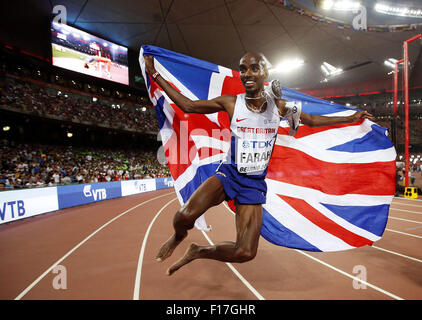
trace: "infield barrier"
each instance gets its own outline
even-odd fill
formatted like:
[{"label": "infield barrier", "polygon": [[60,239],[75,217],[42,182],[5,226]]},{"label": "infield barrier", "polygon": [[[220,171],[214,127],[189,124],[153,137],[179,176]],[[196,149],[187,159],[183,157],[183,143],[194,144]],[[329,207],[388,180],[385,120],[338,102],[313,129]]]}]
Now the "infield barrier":
[{"label": "infield barrier", "polygon": [[174,183],[172,178],[143,179],[109,182],[85,184],[75,184],[52,187],[35,188],[20,190],[12,190],[0,192],[0,224],[8,223],[42,214],[67,208],[136,194],[164,189],[173,187]]}]

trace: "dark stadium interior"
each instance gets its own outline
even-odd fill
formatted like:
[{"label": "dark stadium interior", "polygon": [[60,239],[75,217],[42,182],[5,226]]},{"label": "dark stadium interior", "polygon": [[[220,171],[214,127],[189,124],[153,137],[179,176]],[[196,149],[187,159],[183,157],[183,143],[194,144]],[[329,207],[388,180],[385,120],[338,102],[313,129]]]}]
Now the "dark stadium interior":
[{"label": "dark stadium interior", "polygon": [[[265,319],[292,307],[292,312],[327,313],[337,307],[357,314],[362,306],[346,300],[365,300],[364,312],[393,314],[392,309],[403,317],[412,307],[421,313],[422,285],[422,0],[1,0],[0,13],[0,307],[15,307],[10,314],[18,317],[23,312],[44,317],[52,313],[47,300],[72,300],[84,302],[83,310],[67,303],[59,310],[71,317],[96,317],[103,312],[109,317],[114,307],[118,319],[132,306],[140,318],[169,319],[216,318],[239,319]],[[269,68],[269,80],[279,79],[289,104],[268,99],[272,86],[265,83],[257,55],[251,54],[247,72],[261,72],[257,81],[240,76],[238,61],[247,52],[260,53]],[[235,95],[255,86],[256,92],[234,97],[218,97],[210,110],[226,110],[212,114],[196,114],[188,100],[177,100],[169,85],[190,97],[210,99],[227,93]],[[264,175],[241,181],[251,173],[233,165],[233,175],[223,169],[227,150],[237,166],[249,154],[251,167],[264,163]],[[405,113],[404,41],[421,36],[408,46],[408,113]],[[200,230],[201,217],[193,223],[206,206],[206,230]],[[168,270],[181,261],[189,264],[170,276]],[[232,313],[256,305],[256,314]],[[388,303],[393,300],[420,300],[410,304]],[[156,59],[138,58],[143,45],[143,50]],[[35,300],[27,306],[6,300]],[[252,230],[257,243],[245,246]],[[239,259],[222,253],[233,250]],[[224,314],[210,312],[224,306]],[[197,316],[189,311],[202,308]],[[133,299],[140,303],[118,302]]]},{"label": "dark stadium interior", "polygon": [[[403,83],[399,80],[398,117],[395,131],[393,115],[393,78],[383,61],[389,57],[401,58],[403,41],[421,32],[420,24],[415,30],[397,32],[365,32],[336,27],[324,21],[318,21],[284,7],[282,1],[273,0],[223,1],[196,2],[192,6],[188,0],[126,1],[116,2],[95,0],[63,1],[27,1],[2,2],[0,39],[1,51],[1,93],[0,120],[1,128],[10,128],[0,132],[0,138],[18,143],[37,143],[95,148],[119,148],[143,151],[157,150],[160,144],[157,138],[158,128],[154,110],[148,98],[138,62],[139,49],[142,44],[150,44],[179,52],[235,69],[238,57],[247,49],[262,52],[274,65],[280,57],[297,54],[305,60],[305,67],[294,73],[277,75],[285,86],[331,101],[371,112],[379,124],[389,129],[391,138],[400,156],[404,151],[404,138]],[[50,23],[57,5],[66,6],[67,24],[128,48],[129,86],[52,66]],[[422,47],[418,41],[410,46],[410,152],[417,158],[422,152]],[[319,66],[322,61],[330,61],[334,66],[343,66],[344,72],[340,77],[324,80]],[[399,24],[406,20],[383,19],[369,9],[368,17],[377,16],[377,25]],[[420,161],[412,164],[419,184]],[[298,6],[313,7],[312,1],[295,1]],[[350,18],[336,14],[331,18],[344,19],[344,23],[350,23]],[[315,12],[320,14],[322,9],[316,5]]]}]

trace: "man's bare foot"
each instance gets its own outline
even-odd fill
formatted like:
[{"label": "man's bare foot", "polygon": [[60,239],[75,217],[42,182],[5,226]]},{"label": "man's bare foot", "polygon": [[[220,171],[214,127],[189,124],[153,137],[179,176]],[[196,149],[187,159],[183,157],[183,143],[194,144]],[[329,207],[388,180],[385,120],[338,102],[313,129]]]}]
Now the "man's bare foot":
[{"label": "man's bare foot", "polygon": [[156,257],[156,260],[161,262],[162,261],[163,261],[171,255],[176,247],[180,244],[186,236],[184,237],[180,240],[176,240],[176,239],[175,235],[172,235],[162,246],[159,251],[159,252]]},{"label": "man's bare foot", "polygon": [[167,271],[167,275],[172,275],[172,274],[183,266],[187,264],[197,258],[198,249],[199,247],[196,243],[192,243],[188,248],[185,253],[184,256],[171,266]]}]

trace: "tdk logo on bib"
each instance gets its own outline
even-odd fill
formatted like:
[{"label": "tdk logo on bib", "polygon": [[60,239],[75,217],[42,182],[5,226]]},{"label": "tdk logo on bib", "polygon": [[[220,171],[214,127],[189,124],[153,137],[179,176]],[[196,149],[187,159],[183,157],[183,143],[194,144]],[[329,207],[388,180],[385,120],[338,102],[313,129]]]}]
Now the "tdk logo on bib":
[{"label": "tdk logo on bib", "polygon": [[91,190],[91,185],[85,185],[83,189],[84,196],[88,198],[89,197],[93,197],[94,201],[107,199],[105,198],[107,198],[106,188],[99,189],[95,189]]},{"label": "tdk logo on bib", "polygon": [[238,139],[239,143],[240,143],[236,154],[236,160],[238,171],[241,173],[245,173],[249,174],[258,173],[263,171],[267,168],[271,155],[273,147],[274,139],[268,140],[246,140]]},{"label": "tdk logo on bib", "polygon": [[242,143],[242,147],[245,148],[249,148],[258,149],[272,147],[273,140],[267,141],[248,141],[244,140]]}]

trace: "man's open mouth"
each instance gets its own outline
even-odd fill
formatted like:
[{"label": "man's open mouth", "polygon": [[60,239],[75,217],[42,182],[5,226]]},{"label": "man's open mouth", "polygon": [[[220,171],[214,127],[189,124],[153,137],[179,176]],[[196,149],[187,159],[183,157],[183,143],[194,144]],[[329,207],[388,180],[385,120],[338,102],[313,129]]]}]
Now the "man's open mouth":
[{"label": "man's open mouth", "polygon": [[256,82],[252,80],[248,80],[244,82],[245,87],[251,87],[255,85],[256,83]]}]

